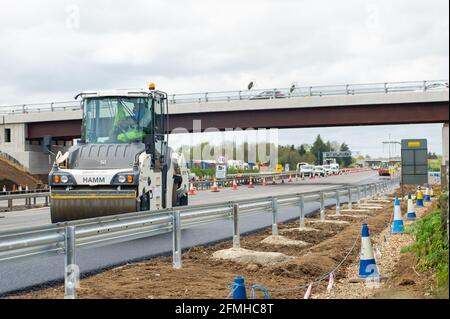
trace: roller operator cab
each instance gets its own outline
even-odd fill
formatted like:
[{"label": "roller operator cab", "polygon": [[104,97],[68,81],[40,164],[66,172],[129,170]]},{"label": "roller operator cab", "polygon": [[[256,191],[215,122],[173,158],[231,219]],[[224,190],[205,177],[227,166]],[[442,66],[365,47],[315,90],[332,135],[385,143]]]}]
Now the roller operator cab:
[{"label": "roller operator cab", "polygon": [[51,218],[53,223],[146,210],[156,210],[178,206],[188,205],[188,172],[184,157],[172,151],[168,144],[168,115],[167,94],[154,89],[154,85],[150,84],[149,90],[123,90],[103,92],[85,92],[77,95],[76,99],[81,97],[83,113],[81,139],[64,154],[58,153],[49,176],[51,191]]}]

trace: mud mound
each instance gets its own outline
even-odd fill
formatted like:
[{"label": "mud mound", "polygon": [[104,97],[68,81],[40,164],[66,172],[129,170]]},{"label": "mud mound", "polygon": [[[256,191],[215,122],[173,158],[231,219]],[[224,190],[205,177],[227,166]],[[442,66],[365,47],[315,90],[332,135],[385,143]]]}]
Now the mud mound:
[{"label": "mud mound", "polygon": [[281,246],[304,246],[308,245],[308,243],[303,241],[290,239],[283,236],[274,236],[272,235],[268,237],[261,241],[261,243],[265,244]]},{"label": "mud mound", "polygon": [[6,185],[8,190],[11,190],[13,184],[26,186],[27,184],[30,189],[36,188],[38,184],[42,184],[42,182],[27,172],[17,165],[16,165],[1,157],[0,158],[0,181],[2,181],[1,187],[3,187],[3,183]]},{"label": "mud mound", "polygon": [[271,265],[284,262],[292,257],[285,255],[281,253],[273,252],[266,252],[254,251],[242,248],[231,248],[217,251],[212,254],[212,258],[220,260],[230,260],[234,261],[238,263],[247,264],[256,264],[265,266],[266,265]]},{"label": "mud mound", "polygon": [[306,279],[306,277],[316,277],[320,276],[329,271],[335,266],[335,261],[327,256],[322,256],[313,254],[311,255],[306,255],[301,258],[294,259],[284,263],[278,265],[272,266],[266,270],[269,274],[286,277],[293,278]]}]

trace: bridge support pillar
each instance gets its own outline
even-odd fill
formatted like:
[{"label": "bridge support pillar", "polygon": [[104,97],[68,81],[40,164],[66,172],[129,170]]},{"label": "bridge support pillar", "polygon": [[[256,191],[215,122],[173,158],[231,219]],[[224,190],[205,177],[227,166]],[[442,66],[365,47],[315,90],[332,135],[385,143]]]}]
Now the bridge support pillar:
[{"label": "bridge support pillar", "polygon": [[442,155],[443,153],[442,160],[442,165],[447,165],[445,164],[449,162],[449,123],[445,123],[443,124],[442,133]]}]

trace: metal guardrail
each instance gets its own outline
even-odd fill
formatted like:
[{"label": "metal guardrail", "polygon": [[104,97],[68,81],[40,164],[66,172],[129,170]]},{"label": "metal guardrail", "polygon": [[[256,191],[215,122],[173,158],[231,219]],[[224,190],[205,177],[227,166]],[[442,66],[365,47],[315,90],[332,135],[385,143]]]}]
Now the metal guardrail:
[{"label": "metal guardrail", "polygon": [[[304,179],[312,177],[310,175],[306,176],[299,171],[286,171],[281,173],[275,172],[249,173],[227,174],[227,178],[217,180],[218,189],[231,186],[234,180],[238,186],[241,185],[249,184],[251,178],[253,184],[262,184],[263,182],[270,183],[277,181],[292,180],[300,178]],[[214,178],[209,177],[206,179],[192,180],[190,181],[196,190],[207,190],[212,188],[214,182]],[[345,168],[340,170],[338,174],[329,174],[322,177],[314,175],[314,178],[323,178],[367,171],[373,171],[368,168]]]},{"label": "metal guardrail", "polygon": [[[48,206],[50,202],[50,192],[47,190],[41,192],[37,191],[33,192],[34,191],[8,192],[4,193],[0,192],[0,201],[8,201],[7,211],[13,211],[13,200],[21,200],[25,199],[25,207],[29,208],[36,207],[37,203],[37,198],[45,198],[44,206]],[[0,206],[0,211],[2,208]]]},{"label": "metal guardrail", "polygon": [[[260,89],[229,91],[175,94],[169,95],[169,103],[173,104],[188,103],[200,103],[226,101],[253,100],[288,98],[296,98],[316,96],[345,95],[351,95],[381,93],[385,94],[401,92],[409,92],[426,91],[440,89],[448,89],[448,80],[427,80],[423,81],[391,82],[378,83],[313,86],[282,88]],[[0,106],[0,114],[17,114],[47,112],[60,111],[75,111],[80,109],[81,105],[79,101],[63,101],[61,102],[53,102]]]},{"label": "metal guardrail", "polygon": [[[227,176],[231,176],[224,180],[218,180],[218,187],[221,188],[233,185],[232,184],[233,180],[237,181],[238,185],[248,184],[251,176],[252,183],[257,184],[261,184],[264,178],[268,182],[290,178],[297,178],[303,176],[297,171],[289,171],[291,172],[274,173],[276,172],[258,173],[253,173],[231,174]],[[0,191],[0,201],[8,201],[8,207],[2,208],[12,212],[15,199],[16,200],[21,200],[25,199],[25,208],[32,208],[37,206],[37,198],[45,198],[44,206],[49,206],[50,202],[50,193],[48,189],[37,189],[37,190],[7,191],[4,192]],[[196,190],[204,190],[211,189],[214,181],[210,179],[208,180],[204,180],[194,181],[193,184]],[[347,174],[353,172],[366,171],[370,169],[342,169],[340,174]]]},{"label": "metal guardrail", "polygon": [[171,232],[173,236],[173,268],[178,268],[182,267],[181,254],[181,230],[200,224],[221,220],[233,219],[233,242],[236,248],[239,244],[239,216],[267,212],[272,213],[272,230],[274,235],[278,234],[278,206],[299,206],[300,225],[305,226],[305,211],[304,206],[306,202],[320,202],[320,218],[325,219],[325,199],[334,199],[336,203],[336,215],[340,210],[341,196],[348,196],[349,209],[353,202],[391,191],[398,182],[397,178],[369,184],[349,187],[345,187],[319,192],[300,193],[214,204],[179,207],[157,211],[146,211],[47,225],[12,230],[0,232],[0,262],[8,262],[25,259],[34,256],[44,256],[65,255],[65,298],[76,298],[75,283],[76,279],[75,249],[79,248],[101,246]]}]

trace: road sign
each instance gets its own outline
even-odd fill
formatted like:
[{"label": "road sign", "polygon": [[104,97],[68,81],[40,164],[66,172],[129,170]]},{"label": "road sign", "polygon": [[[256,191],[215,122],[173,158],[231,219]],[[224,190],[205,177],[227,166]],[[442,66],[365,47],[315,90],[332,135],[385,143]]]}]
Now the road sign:
[{"label": "road sign", "polygon": [[221,164],[217,164],[215,168],[215,178],[220,179],[226,179],[227,169],[226,165]]},{"label": "road sign", "polygon": [[401,150],[402,180],[402,184],[410,184],[419,185],[423,184],[428,183],[428,176],[427,143],[427,139],[405,139],[401,141]]},{"label": "road sign", "polygon": [[344,157],[350,157],[352,156],[352,152],[350,151],[332,151],[330,152],[323,152],[323,157],[326,158]]}]

